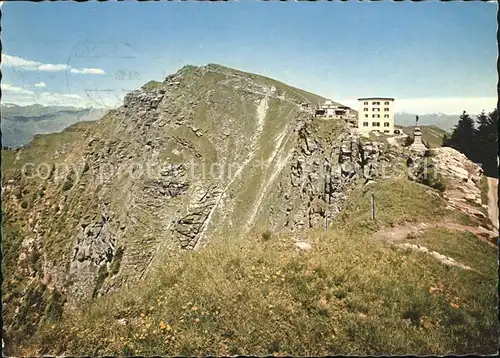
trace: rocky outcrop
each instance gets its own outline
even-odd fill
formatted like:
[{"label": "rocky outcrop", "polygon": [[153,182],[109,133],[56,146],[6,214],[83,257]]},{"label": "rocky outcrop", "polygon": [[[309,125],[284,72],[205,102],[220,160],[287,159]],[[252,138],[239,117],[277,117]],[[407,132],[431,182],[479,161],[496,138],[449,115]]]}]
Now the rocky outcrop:
[{"label": "rocky outcrop", "polygon": [[434,156],[433,156],[437,170],[443,175],[463,181],[465,183],[478,183],[483,175],[483,171],[480,166],[472,162],[462,153],[450,147],[442,147],[434,150]]},{"label": "rocky outcrop", "polygon": [[221,190],[216,187],[214,187],[204,190],[203,189],[194,195],[194,199],[188,207],[187,210],[187,214],[175,221],[172,229],[174,240],[184,249],[193,249],[197,244],[203,229],[206,224],[208,218],[221,194]]},{"label": "rocky outcrop", "polygon": [[189,187],[189,182],[186,176],[186,172],[184,164],[173,165],[168,164],[159,171],[160,178],[150,179],[146,179],[142,187],[142,191],[146,194],[156,199],[162,199],[167,200],[181,195],[187,191]]},{"label": "rocky outcrop", "polygon": [[[380,144],[371,142],[359,137],[347,124],[335,121],[322,121],[309,118],[299,123],[296,128],[297,136],[297,143],[289,165],[289,169],[279,185],[279,190],[275,198],[271,198],[274,204],[272,212],[274,217],[269,219],[272,230],[283,230],[298,231],[305,228],[326,227],[340,212],[352,189],[358,184],[362,184],[380,178],[383,174],[382,165],[398,157],[384,152]],[[279,212],[275,207],[284,206],[283,214]]]},{"label": "rocky outcrop", "polygon": [[115,245],[116,239],[110,227],[110,221],[113,217],[113,213],[108,211],[106,207],[98,220],[92,224],[82,224],[80,230],[75,239],[75,244],[73,256],[71,260],[69,272],[69,281],[74,280],[79,283],[70,287],[72,294],[81,299],[87,299],[91,298],[92,290],[103,283],[95,281],[99,279],[99,271],[103,272],[107,272],[107,266],[112,262],[116,252]]},{"label": "rocky outcrop", "polygon": [[479,224],[489,228],[491,224],[488,218],[488,208],[486,204],[482,202],[482,198],[481,187],[486,179],[480,166],[469,160],[465,155],[450,147],[434,148],[428,155],[420,156],[410,155],[407,159],[407,164],[409,168],[409,179],[417,181],[429,185],[437,187],[442,193],[443,198],[447,200],[449,210],[461,211]]},{"label": "rocky outcrop", "polygon": [[[45,281],[64,291],[73,303],[119,289],[128,283],[139,280],[161,261],[164,250],[194,249],[219,238],[244,237],[249,231],[263,229],[297,231],[305,228],[326,226],[339,212],[355,184],[379,178],[378,167],[387,158],[379,145],[359,139],[345,122],[315,120],[310,109],[319,97],[266,78],[214,65],[200,67],[187,66],[160,82],[152,82],[126,95],[123,106],[109,112],[99,122],[80,124],[53,138],[50,149],[42,139],[35,140],[32,146],[20,150],[13,159],[17,167],[7,172],[8,210],[20,217],[29,214],[34,220],[32,226],[21,229],[31,246],[42,251]],[[19,168],[33,157],[50,164],[51,179],[36,178],[25,181],[19,180]],[[27,277],[33,269],[22,273]]]},{"label": "rocky outcrop", "polygon": [[481,181],[485,179],[482,168],[471,161],[463,154],[452,148],[446,147],[434,149],[433,161],[437,172],[443,176],[447,182],[447,187],[443,195],[447,200],[451,208],[460,210],[470,216],[475,217],[481,220],[485,223],[488,223],[487,205],[482,203],[481,186]]}]

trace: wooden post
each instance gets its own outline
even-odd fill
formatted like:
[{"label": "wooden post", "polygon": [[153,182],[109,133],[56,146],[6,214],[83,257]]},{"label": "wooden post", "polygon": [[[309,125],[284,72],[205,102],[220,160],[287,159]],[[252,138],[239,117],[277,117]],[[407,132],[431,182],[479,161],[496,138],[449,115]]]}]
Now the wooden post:
[{"label": "wooden post", "polygon": [[374,194],[371,194],[371,216],[372,220],[375,220],[375,203]]}]

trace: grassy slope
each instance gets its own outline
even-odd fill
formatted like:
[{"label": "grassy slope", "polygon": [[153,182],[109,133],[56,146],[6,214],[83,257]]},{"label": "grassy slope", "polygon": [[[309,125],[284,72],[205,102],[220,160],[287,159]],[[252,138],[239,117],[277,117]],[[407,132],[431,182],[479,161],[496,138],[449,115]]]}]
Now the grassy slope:
[{"label": "grassy slope", "polygon": [[[420,126],[423,141],[429,143],[430,147],[433,148],[441,147],[443,142],[444,135],[448,133],[448,132],[434,125],[429,126]],[[414,126],[410,126],[408,127],[403,127],[403,131],[413,137]]]},{"label": "grassy slope", "polygon": [[295,87],[286,84],[271,78],[256,74],[246,72],[234,69],[219,65],[211,64],[207,66],[209,66],[216,69],[230,72],[236,74],[251,78],[261,83],[268,85],[274,85],[278,91],[287,91],[291,95],[298,99],[316,104],[322,103],[325,99],[325,98],[317,95]]},{"label": "grassy slope", "polygon": [[[362,186],[352,193],[350,200],[342,213],[342,218],[346,224],[353,230],[374,230],[386,226],[393,226],[409,222],[426,221],[433,221],[441,219],[448,213],[444,208],[445,204],[444,200],[432,190],[425,186],[401,179],[399,180],[389,180],[381,181],[372,185]],[[373,193],[375,200],[375,210],[376,222],[371,222],[371,196]]]},{"label": "grassy slope", "polygon": [[488,197],[489,187],[488,182],[488,178],[485,176],[483,176],[480,183],[481,195],[481,200],[483,205],[488,205],[489,198]]},{"label": "grassy slope", "polygon": [[[68,312],[60,322],[45,322],[40,331],[23,347],[18,347],[15,355],[38,355],[44,353],[64,353],[72,355],[128,354],[265,354],[279,352],[292,355],[414,353],[492,353],[497,338],[495,252],[468,235],[440,230],[430,232],[420,239],[427,246],[476,268],[482,263],[481,274],[446,267],[420,253],[400,251],[370,240],[370,233],[377,228],[414,220],[435,220],[448,216],[439,197],[430,194],[426,187],[405,181],[388,181],[356,190],[338,223],[328,232],[310,232],[308,240],[314,248],[309,252],[296,252],[289,237],[273,237],[264,243],[258,235],[243,242],[216,242],[207,249],[197,252],[177,253],[165,257],[161,266],[143,282],[108,297],[98,299],[80,312]],[[88,124],[78,123],[62,134],[38,137],[22,151],[22,162],[13,164],[14,152],[2,152],[3,157],[15,167],[27,160],[42,162],[50,159],[54,151],[85,142],[80,137]],[[53,254],[64,251],[55,233],[44,242]],[[377,224],[369,221],[370,192],[375,194],[377,202]],[[112,122],[112,118],[98,124],[105,137],[111,138]],[[13,244],[6,252],[16,251],[17,228],[12,227]],[[26,295],[33,298],[45,295],[44,291]],[[24,211],[20,209],[12,215],[22,219]],[[128,320],[127,326],[117,323],[120,317]],[[82,154],[77,150],[69,160],[78,158]],[[73,213],[72,218],[82,217],[83,213]],[[61,217],[61,228],[65,227],[65,217]],[[67,158],[62,153],[58,161]]]},{"label": "grassy slope", "polygon": [[[27,228],[26,211],[38,204],[42,196],[50,198],[51,203],[59,202],[61,193],[59,189],[63,188],[67,180],[67,170],[82,171],[83,167],[81,161],[85,147],[84,133],[88,131],[99,131],[105,137],[113,128],[113,118],[109,115],[98,121],[75,123],[59,133],[36,135],[32,141],[18,151],[19,160],[15,160],[16,153],[11,151],[2,151],[3,158],[7,159],[2,165],[2,173],[5,179],[15,178],[20,181],[22,192],[21,203],[26,201],[27,205],[25,208],[10,204],[10,217],[14,220],[12,224],[24,228],[24,232],[30,232]],[[72,242],[66,238],[71,235],[66,234],[70,221],[78,220],[83,213],[71,212],[63,212],[62,215],[55,215],[54,220],[59,220],[58,232],[49,232],[45,234],[44,249],[48,258],[60,259],[67,251]],[[44,177],[53,165],[53,173],[49,179],[43,180],[36,176],[30,179],[25,179],[20,175],[24,166],[27,170],[38,169]],[[82,193],[72,196],[75,200],[88,200]],[[82,208],[89,209],[91,206],[73,205],[77,210]],[[75,186],[74,190],[83,190]],[[50,185],[51,181],[58,184]],[[47,206],[44,211],[50,210]]]},{"label": "grassy slope", "polygon": [[[69,312],[57,326],[46,325],[18,354],[64,353],[73,355],[130,354],[141,355],[160,354],[199,355],[203,353],[217,355],[244,354],[262,355],[276,353],[295,355],[352,354],[400,354],[493,353],[497,350],[498,324],[496,313],[496,251],[468,234],[435,229],[417,239],[429,247],[479,269],[479,273],[442,265],[437,260],[421,253],[394,248],[369,238],[374,228],[416,219],[429,220],[448,217],[440,198],[421,185],[403,180],[391,180],[359,189],[354,193],[343,216],[331,231],[312,231],[307,234],[313,249],[307,252],[296,252],[289,237],[252,237],[240,242],[218,242],[201,251],[171,254],[163,260],[164,264],[137,286],[95,301],[81,312]],[[378,197],[378,222],[371,225],[367,212],[371,191]],[[118,324],[121,317],[127,321],[126,325]]]},{"label": "grassy slope", "polygon": [[[66,175],[64,168],[68,165],[80,172],[83,168],[82,158],[84,158],[89,138],[95,138],[99,140],[94,147],[95,155],[105,148],[116,146],[116,131],[119,123],[112,113],[97,122],[80,122],[59,133],[44,135],[38,135],[29,143],[18,151],[2,151],[4,182],[13,179],[16,183],[16,192],[12,196],[19,199],[9,201],[6,209],[11,219],[4,223],[4,228],[11,234],[4,236],[3,248],[11,257],[8,269],[13,267],[18,254],[21,240],[32,235],[27,218],[35,212],[43,214],[42,224],[44,224],[43,255],[32,255],[27,258],[29,262],[36,261],[37,277],[43,277],[41,256],[48,262],[57,262],[62,267],[70,258],[74,235],[73,229],[84,216],[91,219],[98,211],[97,190],[89,190],[80,183],[71,187],[65,177],[56,182],[57,174]],[[218,88],[220,96],[217,100],[217,105],[229,106],[222,116],[220,108],[209,116],[209,108],[198,106],[192,119],[194,125],[206,132],[202,137],[198,137],[190,130],[181,127],[171,133],[183,139],[189,139],[195,150],[203,153],[207,163],[214,163],[219,159],[213,145],[209,140],[209,135],[217,132],[221,125],[217,120],[222,121],[229,119],[235,122],[235,129],[239,129],[239,125],[243,125],[245,133],[253,131],[250,121],[240,115],[230,101],[234,100],[241,105],[243,115],[249,113],[253,116],[255,112],[254,103],[241,96],[234,98],[234,93],[229,89],[219,88],[218,81],[227,77],[220,74],[207,74],[202,77],[192,67],[183,69],[196,77],[192,95],[184,93],[178,101],[179,107],[187,104],[182,101],[196,98],[212,88]],[[12,340],[20,339],[33,333],[48,303],[46,299],[37,299],[45,295],[45,286],[36,284],[34,291],[23,291],[30,278],[9,276],[4,282],[3,291],[10,293],[8,298],[4,293],[3,300],[7,299],[11,309],[5,321],[7,325],[19,323],[19,327],[10,329]],[[47,171],[55,163],[55,172],[49,180],[33,179],[28,180],[21,177],[21,169],[27,162],[35,165],[47,163]],[[315,102],[319,97],[287,86],[279,82],[256,75],[251,75],[264,85],[275,84],[280,93],[286,92],[287,97],[299,101],[305,97]],[[284,113],[280,113],[280,122],[271,122],[277,131],[282,124],[291,121],[295,112],[287,110],[294,105],[287,103],[284,108],[289,115],[284,119]],[[33,299],[38,302],[36,307],[23,305],[20,312],[20,317],[24,317],[24,322],[16,319],[14,309],[21,301],[29,302]],[[152,80],[143,87],[156,88],[162,84]],[[174,149],[166,147],[162,156],[169,156],[170,160],[175,159],[168,152]],[[90,182],[94,171],[90,170],[83,178]],[[66,202],[65,209],[58,211],[61,202]],[[142,217],[145,221],[156,222],[151,218]],[[117,199],[122,197],[117,194],[109,194]],[[272,148],[263,148],[266,155]],[[266,129],[266,134],[275,133]],[[141,245],[137,251],[145,250]],[[18,153],[19,160],[15,160]],[[190,80],[188,75],[186,82]]]}]

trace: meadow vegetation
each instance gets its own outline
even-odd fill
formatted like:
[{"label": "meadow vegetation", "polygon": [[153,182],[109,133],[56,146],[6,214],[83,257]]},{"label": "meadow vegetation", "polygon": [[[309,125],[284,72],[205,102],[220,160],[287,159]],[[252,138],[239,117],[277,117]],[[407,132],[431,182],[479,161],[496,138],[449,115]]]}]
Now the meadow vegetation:
[{"label": "meadow vegetation", "polygon": [[[445,265],[429,255],[396,247],[370,237],[377,228],[411,222],[451,218],[438,192],[423,185],[405,180],[388,180],[357,188],[342,215],[329,230],[308,231],[305,240],[313,247],[309,251],[297,250],[290,236],[267,232],[240,240],[220,240],[199,251],[170,252],[166,254],[160,266],[142,281],[129,288],[96,299],[86,306],[67,310],[57,323],[45,322],[39,331],[15,353],[22,355],[60,354],[73,355],[291,355],[370,354],[491,354],[497,350],[498,342],[496,251],[470,234],[440,229],[433,229],[416,238],[418,242],[473,267],[470,271]],[[369,209],[372,192],[377,199],[377,220],[372,222]]]}]

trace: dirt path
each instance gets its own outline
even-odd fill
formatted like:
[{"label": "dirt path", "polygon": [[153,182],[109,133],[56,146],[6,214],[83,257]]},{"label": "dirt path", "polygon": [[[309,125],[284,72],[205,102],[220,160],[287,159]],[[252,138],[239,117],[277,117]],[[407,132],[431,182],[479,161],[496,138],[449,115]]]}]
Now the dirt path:
[{"label": "dirt path", "polygon": [[497,229],[499,227],[498,204],[498,179],[489,177],[487,178],[488,182],[488,209],[489,217],[492,222]]},{"label": "dirt path", "polygon": [[391,242],[399,242],[406,241],[407,237],[417,236],[432,228],[444,228],[454,230],[471,232],[473,234],[481,240],[491,246],[496,248],[495,242],[497,235],[497,233],[479,226],[469,226],[448,222],[437,222],[435,223],[419,223],[402,226],[391,227],[379,230],[373,236],[374,239],[384,240]]},{"label": "dirt path", "polygon": [[418,223],[400,226],[385,228],[378,231],[372,236],[375,239],[382,240],[397,247],[410,249],[422,252],[432,256],[445,265],[459,267],[465,270],[470,270],[477,271],[477,270],[461,263],[452,258],[430,249],[417,243],[412,243],[415,239],[429,229],[434,228],[443,228],[461,231],[467,231],[472,233],[480,240],[495,248],[497,247],[493,242],[497,237],[497,233],[482,227],[476,227],[447,222],[437,222],[435,223]]}]

